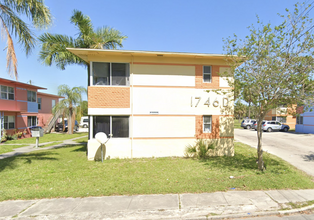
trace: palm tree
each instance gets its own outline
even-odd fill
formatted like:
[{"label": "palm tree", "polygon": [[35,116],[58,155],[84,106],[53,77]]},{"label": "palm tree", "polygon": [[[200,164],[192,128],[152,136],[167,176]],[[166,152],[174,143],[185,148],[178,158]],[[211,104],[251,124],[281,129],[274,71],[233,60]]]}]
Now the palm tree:
[{"label": "palm tree", "polygon": [[[61,112],[64,118],[64,115],[68,115],[68,133],[71,134],[73,133],[74,124],[75,122],[75,118],[76,106],[81,103],[82,103],[82,93],[86,93],[86,89],[83,87],[73,87],[72,89],[67,85],[60,85],[58,88],[58,95],[61,96],[66,97],[60,101],[53,109],[53,113],[55,114],[57,112]],[[63,123],[63,128],[65,128],[65,126]],[[64,119],[63,122],[64,124]]]},{"label": "palm tree", "polygon": [[35,45],[36,40],[32,32],[29,27],[18,15],[22,15],[31,20],[33,24],[36,28],[44,28],[51,24],[52,20],[52,17],[48,8],[44,5],[43,0],[23,0],[25,1],[17,0],[0,0],[0,14],[1,32],[4,38],[7,39],[7,48],[6,46],[7,54],[6,58],[7,64],[7,69],[10,76],[14,75],[16,79],[18,79],[17,64],[17,60],[16,56],[13,42],[12,35],[18,39],[19,44],[25,49],[26,55],[30,54]]},{"label": "palm tree", "polygon": [[81,11],[74,10],[71,19],[71,23],[75,25],[79,29],[78,37],[74,39],[74,38],[65,35],[45,33],[38,38],[42,45],[39,58],[43,61],[44,64],[51,66],[54,62],[60,69],[64,70],[67,65],[74,64],[82,65],[87,67],[89,76],[89,63],[87,63],[83,60],[70,52],[65,48],[82,48],[105,49],[115,49],[118,47],[122,47],[122,41],[128,37],[121,34],[121,32],[115,29],[104,26],[104,27],[94,30],[93,26],[89,17],[85,15],[83,15]]}]

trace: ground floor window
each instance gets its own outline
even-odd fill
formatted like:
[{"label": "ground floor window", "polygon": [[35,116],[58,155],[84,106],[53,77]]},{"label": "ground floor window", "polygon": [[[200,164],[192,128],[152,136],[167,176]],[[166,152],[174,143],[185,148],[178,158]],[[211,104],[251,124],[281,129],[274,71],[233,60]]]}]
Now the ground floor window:
[{"label": "ground floor window", "polygon": [[4,129],[14,129],[15,127],[15,116],[4,116]]},{"label": "ground floor window", "polygon": [[212,127],[212,116],[203,116],[203,132],[206,133],[211,133]]},{"label": "ground floor window", "polygon": [[303,124],[303,116],[297,116],[296,119],[296,124]]},{"label": "ground floor window", "polygon": [[93,116],[93,138],[99,132],[104,132],[109,138],[111,133],[113,138],[125,138],[129,137],[129,116]]},{"label": "ground floor window", "polygon": [[32,126],[36,126],[37,124],[37,117],[35,116],[28,116],[27,119],[27,125],[28,127]]}]

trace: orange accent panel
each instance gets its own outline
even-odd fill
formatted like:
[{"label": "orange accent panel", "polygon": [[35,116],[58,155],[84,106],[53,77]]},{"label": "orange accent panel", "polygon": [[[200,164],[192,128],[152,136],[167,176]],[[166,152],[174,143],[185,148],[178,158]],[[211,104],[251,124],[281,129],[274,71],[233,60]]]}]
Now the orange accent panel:
[{"label": "orange accent panel", "polygon": [[88,88],[88,108],[130,108],[130,87],[110,87],[112,86],[105,87],[95,86],[91,86],[89,87]]},{"label": "orange accent panel", "polygon": [[199,89],[219,89],[219,66],[212,65],[212,82],[210,83],[204,83],[203,80],[203,65],[196,65],[195,68],[195,87]]},{"label": "orange accent panel", "polygon": [[195,115],[196,124],[196,128],[195,135],[197,139],[219,139],[219,115],[212,115],[212,132],[210,133],[203,133],[203,116],[201,115],[197,115],[196,117]]}]

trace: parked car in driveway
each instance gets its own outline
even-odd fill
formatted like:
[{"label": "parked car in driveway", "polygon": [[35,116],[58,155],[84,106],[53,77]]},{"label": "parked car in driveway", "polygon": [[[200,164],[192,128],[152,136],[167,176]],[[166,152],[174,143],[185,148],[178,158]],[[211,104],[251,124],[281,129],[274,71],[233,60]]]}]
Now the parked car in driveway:
[{"label": "parked car in driveway", "polygon": [[[63,123],[61,122],[62,123],[57,123],[55,127],[55,130],[56,132],[63,131]],[[75,119],[74,131],[78,131],[79,129],[79,125],[77,121]],[[68,128],[68,121],[66,120],[64,120],[65,126],[65,132],[67,132]]]},{"label": "parked car in driveway", "polygon": [[[257,128],[257,121],[255,121],[252,126],[252,130],[253,128],[256,132]],[[262,123],[262,126],[265,121],[264,119]]]},{"label": "parked car in driveway", "polygon": [[80,123],[80,127],[87,128],[89,127],[89,121],[88,116],[82,116],[81,119]]},{"label": "parked car in driveway", "polygon": [[253,124],[253,121],[255,121],[255,119],[244,119],[241,123],[241,127],[243,127],[245,129],[251,129]]},{"label": "parked car in driveway", "polygon": [[270,132],[278,130],[279,131],[283,131],[287,132],[290,128],[289,126],[281,123],[282,122],[274,121],[266,121],[262,123],[262,130],[265,131]]}]

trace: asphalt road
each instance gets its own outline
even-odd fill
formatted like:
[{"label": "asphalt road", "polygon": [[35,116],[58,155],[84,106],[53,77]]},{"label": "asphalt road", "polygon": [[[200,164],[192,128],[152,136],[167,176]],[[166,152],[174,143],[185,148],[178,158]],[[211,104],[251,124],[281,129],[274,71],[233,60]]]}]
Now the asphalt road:
[{"label": "asphalt road", "polygon": [[[262,138],[262,142],[263,150],[275,155],[285,160],[293,165],[299,169],[313,176],[314,176],[314,134],[299,134],[287,132],[281,132],[263,132]],[[241,129],[235,129],[235,140],[242,142],[256,148],[257,146],[257,132],[253,130]]]}]

